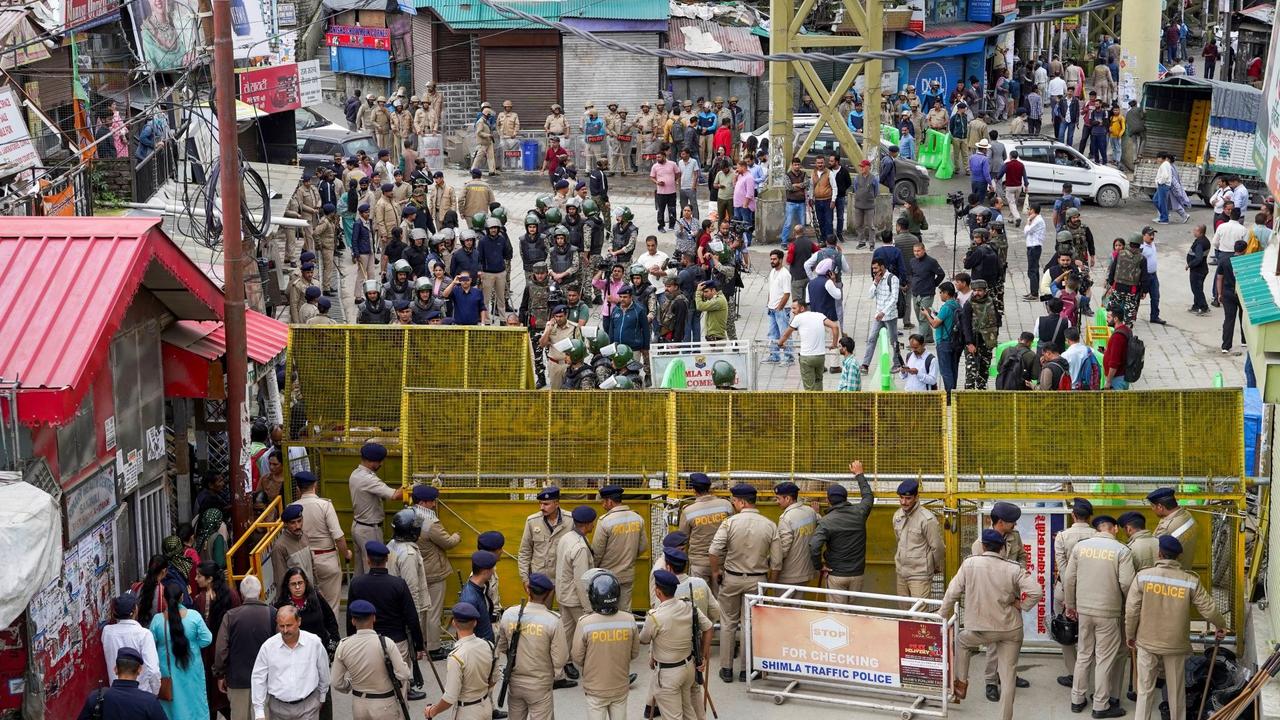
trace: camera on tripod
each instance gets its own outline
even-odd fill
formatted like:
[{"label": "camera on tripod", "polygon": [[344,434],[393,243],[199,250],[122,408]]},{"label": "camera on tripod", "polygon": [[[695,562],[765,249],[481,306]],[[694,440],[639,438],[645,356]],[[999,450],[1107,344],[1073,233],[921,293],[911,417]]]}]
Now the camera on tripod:
[{"label": "camera on tripod", "polygon": [[946,197],[946,201],[958,210],[966,206],[967,202],[965,193],[961,191],[950,192]]},{"label": "camera on tripod", "polygon": [[744,234],[753,230],[754,223],[749,221],[741,220],[737,218],[730,220],[730,229],[732,233],[740,235]]}]

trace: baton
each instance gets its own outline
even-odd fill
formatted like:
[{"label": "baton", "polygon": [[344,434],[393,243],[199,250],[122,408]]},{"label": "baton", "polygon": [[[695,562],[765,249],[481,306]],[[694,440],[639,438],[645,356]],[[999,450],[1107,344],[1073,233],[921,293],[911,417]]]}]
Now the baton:
[{"label": "baton", "polygon": [[709,684],[705,683],[703,685],[704,691],[703,695],[704,705],[704,710],[709,705],[714,719],[718,720],[718,712],[709,691]]},{"label": "baton", "polygon": [[1197,713],[1193,720],[1200,720],[1203,716],[1206,701],[1210,691],[1214,668],[1221,643],[1221,638],[1215,638],[1215,642],[1210,655],[1209,666]]},{"label": "baton", "polygon": [[428,660],[428,665],[434,677],[442,694],[444,691],[443,684],[437,670],[434,666],[434,662],[431,660],[429,654],[426,659]]}]

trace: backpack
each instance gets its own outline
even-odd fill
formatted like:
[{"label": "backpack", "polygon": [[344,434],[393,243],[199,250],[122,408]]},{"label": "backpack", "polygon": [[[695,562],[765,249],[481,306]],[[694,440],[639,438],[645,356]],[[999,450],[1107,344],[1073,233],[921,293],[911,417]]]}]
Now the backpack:
[{"label": "backpack", "polygon": [[1073,379],[1066,374],[1060,382],[1059,390],[1080,390],[1084,391],[1100,389],[1101,367],[1091,349],[1087,354],[1078,373]]},{"label": "backpack", "polygon": [[1027,390],[1026,379],[1022,366],[1022,360],[1031,350],[1018,346],[1014,346],[1005,352],[1003,362],[998,371],[995,384],[995,389],[1012,391]]},{"label": "backpack", "polygon": [[1127,383],[1133,383],[1140,379],[1144,368],[1145,356],[1145,343],[1134,335],[1131,329],[1126,328],[1127,342],[1127,347],[1124,370],[1124,378]]},{"label": "backpack", "polygon": [[1039,388],[1041,390],[1053,391],[1070,389],[1067,387],[1062,387],[1065,379],[1069,386],[1069,364],[1060,358],[1044,363],[1043,367],[1051,369],[1051,377],[1057,378],[1048,386]]}]

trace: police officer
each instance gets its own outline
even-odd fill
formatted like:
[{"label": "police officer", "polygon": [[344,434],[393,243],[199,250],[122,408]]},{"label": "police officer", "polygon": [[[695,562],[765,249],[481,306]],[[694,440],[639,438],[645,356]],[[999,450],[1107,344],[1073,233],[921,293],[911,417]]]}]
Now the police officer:
[{"label": "police officer", "polygon": [[[1021,514],[1021,508],[1011,503],[1000,501],[995,503],[990,512],[991,529],[995,530],[1005,538],[1005,543],[997,552],[1005,559],[1010,561],[1020,567],[1026,567],[1027,557],[1024,544],[1016,528],[1016,524]],[[985,670],[986,698],[992,702],[1000,701],[1000,690],[996,649],[992,647],[987,650],[987,662]],[[971,555],[981,555],[985,550],[980,537],[972,544]],[[1016,677],[1016,687],[1021,688],[1029,687],[1029,682],[1021,677]]]},{"label": "police officer", "polygon": [[[352,694],[352,720],[383,720],[400,716],[399,702],[396,697],[396,684],[403,688],[413,673],[391,640],[376,631],[376,607],[367,600],[357,600],[348,607],[347,614],[357,631],[340,641],[334,654],[331,675],[331,687],[334,691]],[[387,667],[389,661],[394,671],[396,682],[394,686]]]},{"label": "police officer", "polygon": [[[654,574],[656,592],[660,603],[647,614],[639,639],[640,644],[652,644],[650,666],[653,671],[649,695],[654,698],[663,718],[667,720],[695,720],[693,689],[695,685],[695,666],[698,673],[705,673],[707,665],[706,651],[711,643],[712,621],[688,599],[676,599],[676,593],[681,581],[669,570],[660,570]],[[701,636],[699,652],[696,659],[693,644],[694,625]]]},{"label": "police officer", "polygon": [[99,688],[87,697],[79,715],[80,720],[167,720],[166,713],[155,695],[140,688],[137,679],[142,670],[144,662],[141,652],[133,647],[120,647],[116,654],[115,667],[116,678],[108,689]]},{"label": "police officer", "polygon": [[[1093,514],[1092,504],[1086,499],[1077,497],[1072,500],[1071,509],[1072,525],[1057,533],[1053,539],[1055,579],[1053,610],[1055,615],[1064,612],[1062,579],[1071,557],[1072,550],[1077,543],[1086,538],[1097,535],[1090,522]],[[1064,666],[1067,674],[1058,676],[1057,682],[1064,687],[1072,687],[1072,678],[1076,671],[1076,645],[1062,645]]]},{"label": "police officer", "polygon": [[612,573],[602,570],[594,573],[586,582],[588,597],[593,612],[581,618],[572,637],[570,656],[571,662],[582,668],[582,682],[589,718],[625,718],[629,686],[636,676],[629,671],[631,661],[638,656],[640,649],[639,634],[635,628],[634,618],[628,613],[619,613],[622,585]]},{"label": "police officer", "polygon": [[492,643],[494,638],[492,623],[495,616],[493,607],[487,590],[489,581],[494,573],[493,569],[497,563],[497,557],[493,552],[478,550],[471,555],[471,574],[460,589],[459,602],[469,604],[481,613],[474,628],[475,635]]},{"label": "police officer", "polygon": [[[364,550],[368,564],[368,573],[355,577],[349,582],[348,607],[357,600],[367,600],[379,609],[375,625],[376,631],[394,640],[407,665],[424,656],[421,628],[418,613],[409,587],[404,579],[391,575],[388,570],[387,563],[390,551],[384,543],[375,539],[365,544]],[[355,630],[352,619],[348,614],[345,633],[350,636]],[[420,692],[411,691],[408,698],[417,700],[426,696]]]},{"label": "police officer", "polygon": [[1184,569],[1187,563],[1179,563],[1186,547],[1174,535],[1158,535],[1159,553],[1156,565],[1138,573],[1127,595],[1125,613],[1125,631],[1128,647],[1136,650],[1137,720],[1146,720],[1153,706],[1157,676],[1163,666],[1170,718],[1186,717],[1184,668],[1191,648],[1188,636],[1190,608],[1194,604],[1201,616],[1216,627],[1216,637],[1219,641],[1225,636],[1226,620],[1218,610],[1212,597],[1200,583],[1198,576]]},{"label": "police officer", "polygon": [[[363,547],[370,541],[382,541],[382,526],[385,516],[384,502],[396,496],[397,490],[383,481],[377,474],[387,454],[386,448],[379,443],[367,442],[360,449],[361,461],[348,478],[353,517],[352,535],[357,547]],[[358,556],[355,561],[354,576],[358,577],[367,571],[362,558]]]},{"label": "police officer", "polygon": [[1146,529],[1146,517],[1135,511],[1127,511],[1118,518],[1118,522],[1124,529],[1128,539],[1127,546],[1131,551],[1136,570],[1141,571],[1156,564],[1158,552],[1158,540],[1151,532]]},{"label": "police officer", "polygon": [[497,659],[492,642],[476,636],[477,624],[483,617],[487,623],[487,613],[466,602],[459,602],[452,607],[452,623],[458,637],[447,659],[445,687],[441,699],[425,710],[424,715],[429,720],[456,706],[457,710],[451,717],[457,720],[490,720],[493,710],[490,693],[497,677]]},{"label": "police officer", "polygon": [[[514,720],[551,720],[554,716],[552,689],[577,686],[572,680],[556,680],[555,676],[568,660],[568,642],[558,616],[549,609],[555,585],[547,575],[536,572],[529,575],[526,582],[530,601],[523,607],[523,615],[520,607],[507,608],[500,620],[497,632],[496,653],[501,654],[515,653],[511,676],[507,679],[509,716]],[[518,643],[512,641],[519,627]]]},{"label": "police officer", "polygon": [[[752,485],[738,484],[731,488],[732,505],[736,513],[723,521],[717,530],[708,551],[712,574],[720,586],[719,600],[723,616],[720,637],[720,678],[725,682],[733,682],[735,639],[741,617],[743,596],[756,590],[759,582],[775,579],[781,567],[782,557],[777,525],[755,509],[757,491]],[[739,673],[739,681],[746,681],[746,670]]]},{"label": "police officer", "polygon": [[526,519],[521,539],[517,562],[521,581],[527,588],[530,576],[536,572],[548,576],[556,574],[556,555],[559,542],[571,530],[572,520],[559,506],[560,488],[551,486],[538,491],[539,511],[530,515]]},{"label": "police officer", "polygon": [[[316,285],[314,274],[315,268],[313,263],[306,262],[301,265],[300,273],[291,280],[288,287],[289,310],[290,324],[304,324],[311,315],[305,314],[304,309],[309,303],[320,296],[319,293],[312,298],[307,294],[313,286],[318,291],[322,290]],[[311,310],[314,316],[314,305]]]},{"label": "police officer", "polygon": [[897,489],[899,505],[892,518],[894,533],[897,541],[895,555],[896,591],[898,595],[913,598],[930,598],[932,590],[933,575],[943,573],[945,566],[945,547],[942,539],[940,524],[933,513],[919,504],[919,482],[911,478],[900,483]]},{"label": "police officer", "polygon": [[[270,552],[270,558],[273,578],[283,578],[286,571],[291,567],[300,567],[311,580],[316,577],[313,564],[312,551],[307,542],[304,532],[303,506],[296,503],[285,506],[281,514],[282,531],[278,534]],[[269,597],[275,597],[277,588],[270,588]]]},{"label": "police officer", "polygon": [[1002,687],[1008,689],[1000,696],[1002,720],[1012,720],[1013,712],[1015,671],[1023,640],[1023,623],[1021,611],[1033,607],[1043,595],[1043,591],[1023,567],[1002,557],[1007,538],[998,531],[987,528],[979,539],[984,552],[965,559],[945,592],[939,614],[946,619],[954,613],[956,604],[963,596],[965,605],[964,628],[956,636],[957,653],[953,683],[953,700],[958,703],[966,697],[970,659],[982,644],[993,648],[997,657]]},{"label": "police officer", "polygon": [[433,662],[445,659],[448,653],[441,648],[439,639],[446,579],[453,574],[453,569],[446,555],[447,551],[459,544],[461,539],[458,533],[448,533],[440,522],[436,512],[439,489],[428,485],[415,485],[412,490],[413,510],[419,517],[422,530],[418,538],[418,547],[424,569],[424,574],[427,584],[428,606],[423,631],[425,645]]},{"label": "police officer", "polygon": [[1122,675],[1115,672],[1120,656],[1125,598],[1135,575],[1131,550],[1115,538],[1118,527],[1114,517],[1101,515],[1092,520],[1096,535],[1079,540],[1072,550],[1061,579],[1066,617],[1078,621],[1077,657],[1071,696],[1072,712],[1082,712],[1088,701],[1090,664],[1094,665],[1094,683],[1093,718],[1123,717],[1119,694]]},{"label": "police officer", "polygon": [[309,471],[301,471],[292,475],[299,492],[296,504],[302,507],[303,519],[302,535],[311,551],[315,582],[319,593],[337,617],[340,607],[342,579],[342,565],[339,554],[350,563],[352,556],[331,500],[318,496],[316,492],[317,477]]},{"label": "police officer", "polygon": [[[689,598],[698,609],[714,623],[719,623],[722,618],[721,608],[708,583],[701,578],[689,576],[686,572],[687,562],[687,555],[679,549],[664,550],[664,558],[669,570],[676,575],[680,583],[674,596],[679,599]],[[694,709],[697,720],[703,720],[705,716],[705,701],[696,700],[697,689],[695,685],[695,696]],[[703,644],[703,657],[709,657],[710,653],[709,645]],[[703,677],[703,685],[708,681],[704,670]]]},{"label": "police officer", "polygon": [[[416,610],[420,628],[425,628],[430,619],[430,595],[421,554],[417,544],[422,531],[421,521],[414,510],[406,508],[397,512],[392,518],[393,539],[388,545],[391,554],[388,563],[388,570],[390,574],[403,579],[408,586]],[[421,686],[419,683],[410,694],[411,699],[422,699]]]},{"label": "police officer", "polygon": [[666,563],[666,551],[671,550],[685,550],[687,546],[688,536],[684,533],[677,530],[666,534],[663,538],[661,553],[653,558],[651,565],[649,579],[649,608],[656,607],[658,603],[656,592],[656,582],[653,575],[658,571],[669,569]]},{"label": "police officer", "polygon": [[1190,570],[1194,559],[1199,537],[1198,525],[1189,511],[1179,506],[1175,493],[1172,488],[1165,487],[1156,489],[1147,495],[1147,500],[1151,505],[1152,510],[1159,520],[1153,533],[1156,537],[1171,536],[1178,540],[1183,550],[1179,555],[1179,561],[1183,570]]},{"label": "police officer", "polygon": [[[587,535],[592,532],[597,515],[596,511],[589,506],[579,506],[571,512],[573,527],[560,538],[556,545],[555,583],[560,590],[559,598],[561,623],[564,627],[565,636],[570,639],[574,637],[577,626],[589,606],[588,585],[584,577],[594,564],[594,558]],[[568,678],[577,679],[580,673],[572,663],[567,663],[563,669]]]},{"label": "police officer", "polygon": [[699,577],[709,584],[714,593],[718,594],[719,588],[712,575],[708,554],[708,549],[720,525],[733,513],[733,507],[729,501],[710,492],[711,481],[705,473],[695,472],[690,474],[689,485],[695,494],[693,500],[681,509],[677,528],[688,536],[689,571],[692,576]]},{"label": "police officer", "polygon": [[810,557],[809,542],[817,527],[818,517],[816,510],[798,500],[799,488],[794,482],[787,481],[777,485],[774,490],[777,502],[782,509],[778,522],[779,543],[782,560],[782,568],[778,576],[778,582],[793,585],[810,585],[816,573]]},{"label": "police officer", "polygon": [[623,488],[616,485],[608,485],[599,490],[605,512],[597,524],[591,545],[596,567],[609,571],[619,583],[618,609],[628,614],[632,607],[632,593],[636,563],[648,544],[643,518],[623,503]]},{"label": "police officer", "polygon": [[[813,566],[822,570],[831,589],[859,592],[863,586],[867,541],[866,520],[874,505],[874,495],[864,475],[861,461],[854,460],[849,467],[859,487],[860,499],[857,505],[849,504],[847,489],[842,485],[833,482],[826,487],[830,510],[819,522],[810,543],[810,555]],[[853,599],[846,599],[847,604],[853,604]]]},{"label": "police officer", "polygon": [[505,536],[499,531],[486,531],[477,536],[477,550],[492,553],[495,559],[495,565],[485,584],[485,592],[491,614],[490,618],[491,622],[496,622],[502,612],[501,598],[498,575],[496,569],[496,559],[501,557],[502,551],[505,545]]}]

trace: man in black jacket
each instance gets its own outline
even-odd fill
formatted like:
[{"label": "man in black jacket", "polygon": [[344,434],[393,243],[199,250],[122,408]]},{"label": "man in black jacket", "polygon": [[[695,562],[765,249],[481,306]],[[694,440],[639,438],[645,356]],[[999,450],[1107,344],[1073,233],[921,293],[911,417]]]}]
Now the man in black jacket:
[{"label": "man in black jacket", "polygon": [[[856,460],[850,463],[850,472],[854,474],[860,493],[860,500],[856,505],[849,503],[847,488],[835,483],[828,485],[827,494],[830,510],[820,521],[810,541],[810,556],[813,566],[819,568],[826,577],[830,588],[857,592],[862,590],[865,567],[867,534],[866,523],[874,503],[874,495],[864,475],[862,462]],[[853,598],[845,599],[846,604],[855,604]]]},{"label": "man in black jacket", "polygon": [[[394,640],[406,663],[411,664],[424,656],[423,638],[418,613],[409,588],[405,580],[388,572],[387,562],[390,552],[385,544],[377,540],[365,543],[368,572],[352,579],[349,586],[348,607],[357,600],[368,600],[378,609],[374,628],[377,632]],[[346,619],[346,635],[355,634],[355,627],[349,614]],[[425,694],[417,690],[411,690],[408,695],[409,700],[418,700],[424,698]]]},{"label": "man in black jacket", "polygon": [[117,677],[110,687],[90,692],[77,720],[166,720],[166,714],[156,697],[147,691],[140,689],[137,679],[143,665],[142,655],[136,648],[123,647],[117,652],[115,668]]},{"label": "man in black jacket", "polygon": [[242,580],[239,587],[243,604],[228,611],[223,620],[216,639],[212,672],[217,679],[218,687],[228,696],[232,720],[246,720],[253,717],[251,693],[251,675],[254,662],[263,643],[276,633],[276,609],[259,600],[262,585],[256,576],[250,575]]},{"label": "man in black jacket", "polygon": [[925,343],[933,343],[932,327],[924,314],[924,310],[932,307],[937,288],[945,279],[946,275],[937,260],[928,254],[923,243],[916,242],[912,248],[912,256],[908,261],[909,286],[915,314]]},{"label": "man in black jacket", "polygon": [[843,163],[840,154],[832,152],[829,156],[828,166],[834,174],[836,184],[834,200],[835,212],[835,220],[834,231],[838,242],[844,243],[843,233],[846,204],[852,180],[849,170]]}]

